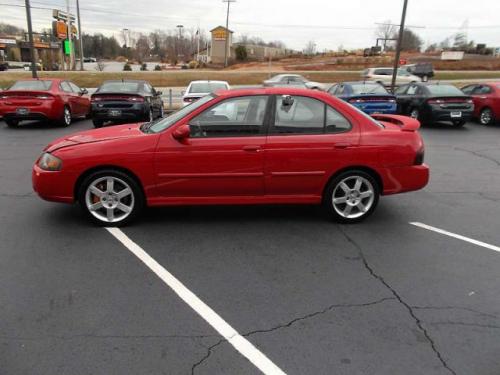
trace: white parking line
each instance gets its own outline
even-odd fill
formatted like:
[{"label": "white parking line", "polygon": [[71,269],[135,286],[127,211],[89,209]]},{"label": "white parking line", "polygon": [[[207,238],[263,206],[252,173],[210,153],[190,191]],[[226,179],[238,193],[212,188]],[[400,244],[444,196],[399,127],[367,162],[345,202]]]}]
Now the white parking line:
[{"label": "white parking line", "polygon": [[110,233],[147,266],[166,284],[185,302],[229,342],[238,351],[265,374],[279,375],[285,373],[252,344],[247,339],[242,336],[207,305],[185,286],[175,277],[118,228],[106,228]]},{"label": "white parking line", "polygon": [[431,226],[418,222],[410,222],[409,224],[428,230],[461,240],[467,242],[471,243],[475,245],[499,252],[500,252],[500,247],[470,238],[444,230]]}]

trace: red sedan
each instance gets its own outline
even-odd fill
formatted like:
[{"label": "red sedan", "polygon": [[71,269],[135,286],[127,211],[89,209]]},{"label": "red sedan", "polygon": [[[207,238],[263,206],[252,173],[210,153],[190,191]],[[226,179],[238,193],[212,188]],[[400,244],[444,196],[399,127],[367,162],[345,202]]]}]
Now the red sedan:
[{"label": "red sedan", "polygon": [[380,196],[421,189],[428,183],[430,169],[423,163],[424,145],[418,132],[419,122],[412,118],[394,115],[375,115],[375,120],[347,103],[319,91],[285,88],[269,88],[250,90],[225,91],[207,96],[169,116],[149,123],[124,125],[81,132],[55,141],[47,146],[33,168],[33,188],[43,199],[66,203],[79,202],[90,219],[102,225],[122,225],[134,218],[144,206],[227,204],[321,204],[340,222],[358,222],[373,212]]},{"label": "red sedan", "polygon": [[45,79],[33,79],[17,81],[7,90],[0,93],[0,115],[9,127],[17,127],[21,121],[30,120],[55,121],[62,126],[70,126],[72,118],[88,116],[90,109],[90,99],[86,96],[87,90],[81,89],[72,82],[60,79],[47,78]]},{"label": "red sedan", "polygon": [[482,125],[490,125],[500,120],[500,82],[491,82],[489,83],[472,84],[462,88],[462,91],[466,94],[472,97],[474,104],[474,117],[477,118]]}]

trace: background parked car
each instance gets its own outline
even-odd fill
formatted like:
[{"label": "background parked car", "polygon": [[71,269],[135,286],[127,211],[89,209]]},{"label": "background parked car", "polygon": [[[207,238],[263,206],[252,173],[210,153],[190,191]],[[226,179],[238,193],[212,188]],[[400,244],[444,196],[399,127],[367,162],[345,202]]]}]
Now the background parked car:
[{"label": "background parked car", "polygon": [[184,106],[188,105],[204,96],[208,95],[219,90],[229,90],[230,88],[228,82],[224,81],[200,80],[190,82],[183,96],[182,101]]},{"label": "background parked car", "polygon": [[392,114],[396,113],[397,108],[396,99],[394,95],[388,93],[385,87],[377,82],[362,81],[360,82],[344,82],[333,85],[328,91],[331,95],[336,96],[348,102],[368,114],[381,113],[387,113]]},{"label": "background parked car", "polygon": [[56,121],[62,126],[70,126],[72,118],[88,116],[90,108],[90,102],[87,96],[87,90],[79,88],[77,85],[70,81],[58,79],[29,79],[15,82],[9,89],[0,93],[0,114],[9,127],[16,127],[21,121],[28,120],[45,120]]},{"label": "background parked car", "polygon": [[414,64],[407,64],[403,66],[401,66],[402,69],[406,69],[412,75],[420,77],[423,82],[427,82],[430,78],[434,77],[434,69],[432,63],[418,63]]},{"label": "background parked car", "polygon": [[114,123],[118,123],[142,121],[152,121],[156,118],[164,116],[164,108],[160,90],[156,91],[148,82],[139,80],[113,80],[104,82],[91,97],[91,115],[93,123],[96,128],[102,127],[105,122],[110,121]]},{"label": "background parked car", "polygon": [[293,87],[302,88],[304,87],[310,89],[325,90],[325,85],[321,83],[317,82],[310,81],[304,77],[300,75],[296,74],[279,74],[263,82],[263,87]]},{"label": "background parked car", "polygon": [[462,88],[462,92],[472,97],[474,104],[474,117],[477,118],[480,123],[484,125],[490,125],[500,120],[500,82],[492,82],[490,83],[472,84]]},{"label": "background parked car", "polygon": [[423,123],[433,123],[439,121],[448,121],[452,122],[454,126],[461,127],[472,117],[474,106],[473,102],[470,96],[466,96],[463,92],[454,86],[449,84],[440,84],[412,83],[399,87],[395,92],[397,100],[399,113],[404,114],[417,119]]},{"label": "background parked car", "polygon": [[[392,82],[392,77],[394,69],[389,67],[390,68],[370,68],[363,71],[361,75],[362,79],[372,81],[378,82],[386,86],[390,86]],[[397,86],[408,83],[415,82],[421,82],[421,78],[417,76],[411,74],[405,69],[399,68],[397,73],[396,82]]]}]

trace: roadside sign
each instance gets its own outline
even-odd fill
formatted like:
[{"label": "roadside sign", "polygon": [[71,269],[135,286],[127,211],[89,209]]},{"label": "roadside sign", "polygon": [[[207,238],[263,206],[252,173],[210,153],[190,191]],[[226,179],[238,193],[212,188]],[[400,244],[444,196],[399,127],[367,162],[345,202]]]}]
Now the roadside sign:
[{"label": "roadside sign", "polygon": [[64,53],[67,55],[71,55],[73,48],[73,42],[69,40],[64,40]]}]

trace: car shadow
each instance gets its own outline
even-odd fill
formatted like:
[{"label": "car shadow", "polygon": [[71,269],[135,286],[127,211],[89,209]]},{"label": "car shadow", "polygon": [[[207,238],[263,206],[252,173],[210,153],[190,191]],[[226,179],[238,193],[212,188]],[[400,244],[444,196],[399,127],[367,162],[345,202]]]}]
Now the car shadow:
[{"label": "car shadow", "polygon": [[[14,131],[19,130],[23,130],[46,129],[62,129],[62,127],[54,121],[32,120],[34,121],[23,121],[17,126],[13,128],[8,128]],[[85,119],[72,119],[72,125],[85,120]],[[7,126],[4,122],[0,120],[0,123],[7,128]]]},{"label": "car shadow", "polygon": [[438,129],[443,130],[464,131],[469,131],[468,126],[473,125],[475,125],[469,122],[464,125],[465,126],[457,127],[450,123],[444,122],[438,122],[434,123],[421,123],[422,129]]}]

